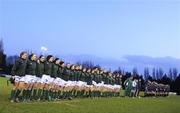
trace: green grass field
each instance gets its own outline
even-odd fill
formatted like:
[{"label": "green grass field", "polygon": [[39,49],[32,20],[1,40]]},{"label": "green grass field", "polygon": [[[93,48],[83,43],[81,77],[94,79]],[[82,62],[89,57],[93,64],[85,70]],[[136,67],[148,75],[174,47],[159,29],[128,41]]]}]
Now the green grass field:
[{"label": "green grass field", "polygon": [[126,97],[126,98],[121,97],[115,98],[109,98],[89,99],[74,99],[70,101],[69,100],[65,100],[56,102],[40,102],[20,103],[10,103],[8,99],[8,98],[10,94],[11,85],[7,86],[6,84],[6,80],[8,79],[2,78],[0,76],[0,113],[180,113],[180,96],[173,96],[162,98],[164,97],[158,98],[139,98],[141,99],[135,98],[130,98]]}]

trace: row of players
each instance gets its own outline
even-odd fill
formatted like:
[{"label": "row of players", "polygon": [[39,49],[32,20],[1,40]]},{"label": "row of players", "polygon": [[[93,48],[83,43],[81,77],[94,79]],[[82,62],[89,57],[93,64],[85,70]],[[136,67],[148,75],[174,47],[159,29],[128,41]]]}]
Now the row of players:
[{"label": "row of players", "polygon": [[[150,97],[155,96],[153,97],[164,96],[168,96],[170,90],[170,86],[169,85],[159,84],[158,83],[154,81],[152,82],[148,80],[145,84],[145,89],[144,96],[146,97]],[[134,97],[139,97],[139,93],[141,89],[141,79],[137,79],[136,77],[129,77],[129,78],[125,80],[124,84],[125,88],[125,96]]]},{"label": "row of players", "polygon": [[149,81],[146,83],[144,96],[147,97],[151,96],[149,97],[155,96],[153,97],[162,96],[168,96],[170,91],[170,86],[169,85],[161,84],[156,83],[158,82],[152,81],[153,82]]},{"label": "row of players", "polygon": [[[113,73],[107,72],[104,70],[96,68],[90,69],[83,68],[81,65],[76,65],[68,64],[65,66],[63,61],[61,61],[58,57],[54,60],[52,55],[48,55],[46,59],[42,54],[37,61],[36,56],[36,54],[31,54],[27,60],[27,53],[23,51],[20,55],[20,57],[16,59],[15,63],[12,69],[12,76],[10,80],[13,85],[13,87],[11,93],[11,102],[19,101],[19,96],[24,101],[28,101],[36,99],[41,100],[41,99],[46,100],[55,100],[60,98],[58,97],[65,98],[70,98],[78,96],[95,97],[104,96],[118,96],[120,88],[121,78],[121,76],[117,73]],[[22,93],[22,96],[19,95]]]}]

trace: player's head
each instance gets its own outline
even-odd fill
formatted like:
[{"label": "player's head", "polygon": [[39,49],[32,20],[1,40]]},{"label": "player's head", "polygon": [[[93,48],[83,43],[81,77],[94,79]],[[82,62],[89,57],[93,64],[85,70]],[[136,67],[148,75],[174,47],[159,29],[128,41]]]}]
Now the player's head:
[{"label": "player's head", "polygon": [[47,58],[48,63],[49,62],[53,62],[53,56],[52,55],[48,55]]},{"label": "player's head", "polygon": [[25,59],[27,58],[27,52],[24,51],[20,53],[20,58]]},{"label": "player's head", "polygon": [[57,57],[54,61],[55,64],[59,65],[60,63],[60,59],[58,58]]},{"label": "player's head", "polygon": [[61,61],[60,64],[61,67],[64,67],[65,65],[63,61]]},{"label": "player's head", "polygon": [[32,53],[29,57],[29,60],[34,61],[36,61],[36,54]]},{"label": "player's head", "polygon": [[44,62],[45,61],[45,57],[42,55],[40,55],[39,58],[40,62]]},{"label": "player's head", "polygon": [[82,71],[85,72],[88,70],[85,68],[83,68]]}]

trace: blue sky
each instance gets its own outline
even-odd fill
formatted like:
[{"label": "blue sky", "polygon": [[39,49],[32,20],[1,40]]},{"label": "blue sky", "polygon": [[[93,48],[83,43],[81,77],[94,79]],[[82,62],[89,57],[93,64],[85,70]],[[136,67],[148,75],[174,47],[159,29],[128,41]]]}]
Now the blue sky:
[{"label": "blue sky", "polygon": [[156,57],[164,57],[169,56],[177,58],[180,58],[180,0],[0,0],[0,36],[4,41],[5,51],[8,55],[19,54],[23,50],[31,50],[38,53],[42,45],[48,48],[48,53],[51,53],[55,55],[74,54],[78,55],[85,54],[118,59],[125,55],[142,55]]}]

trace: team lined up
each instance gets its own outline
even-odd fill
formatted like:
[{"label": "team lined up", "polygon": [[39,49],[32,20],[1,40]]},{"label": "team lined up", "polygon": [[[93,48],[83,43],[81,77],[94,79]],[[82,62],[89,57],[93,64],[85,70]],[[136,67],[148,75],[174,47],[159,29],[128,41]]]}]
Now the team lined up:
[{"label": "team lined up", "polygon": [[[169,95],[170,87],[169,85],[159,84],[158,83],[154,81],[152,82],[148,80],[145,84],[145,88],[144,97],[154,97],[163,96],[167,96]],[[139,94],[139,93],[141,89],[141,79],[137,79],[136,77],[129,77],[129,78],[125,80],[124,84],[125,88],[125,96],[134,97],[140,97]]]},{"label": "team lined up", "polygon": [[159,84],[157,82],[153,81],[154,82],[149,81],[146,83],[144,96],[146,97],[150,97],[154,96],[152,97],[164,96],[168,96],[170,91],[170,86],[169,85]]},{"label": "team lined up", "polygon": [[27,101],[36,100],[50,100],[48,101],[62,99],[66,98],[70,99],[74,97],[99,97],[118,96],[121,86],[120,87],[121,81],[121,76],[117,73],[106,72],[105,70],[95,67],[91,69],[92,68],[85,68],[80,65],[66,64],[58,58],[54,59],[52,55],[48,55],[46,59],[42,54],[37,60],[36,55],[37,54],[30,54],[27,60],[27,53],[23,51],[20,55],[20,57],[16,59],[15,63],[12,69],[12,78],[10,79],[13,84],[13,88],[11,92],[11,102]]}]

